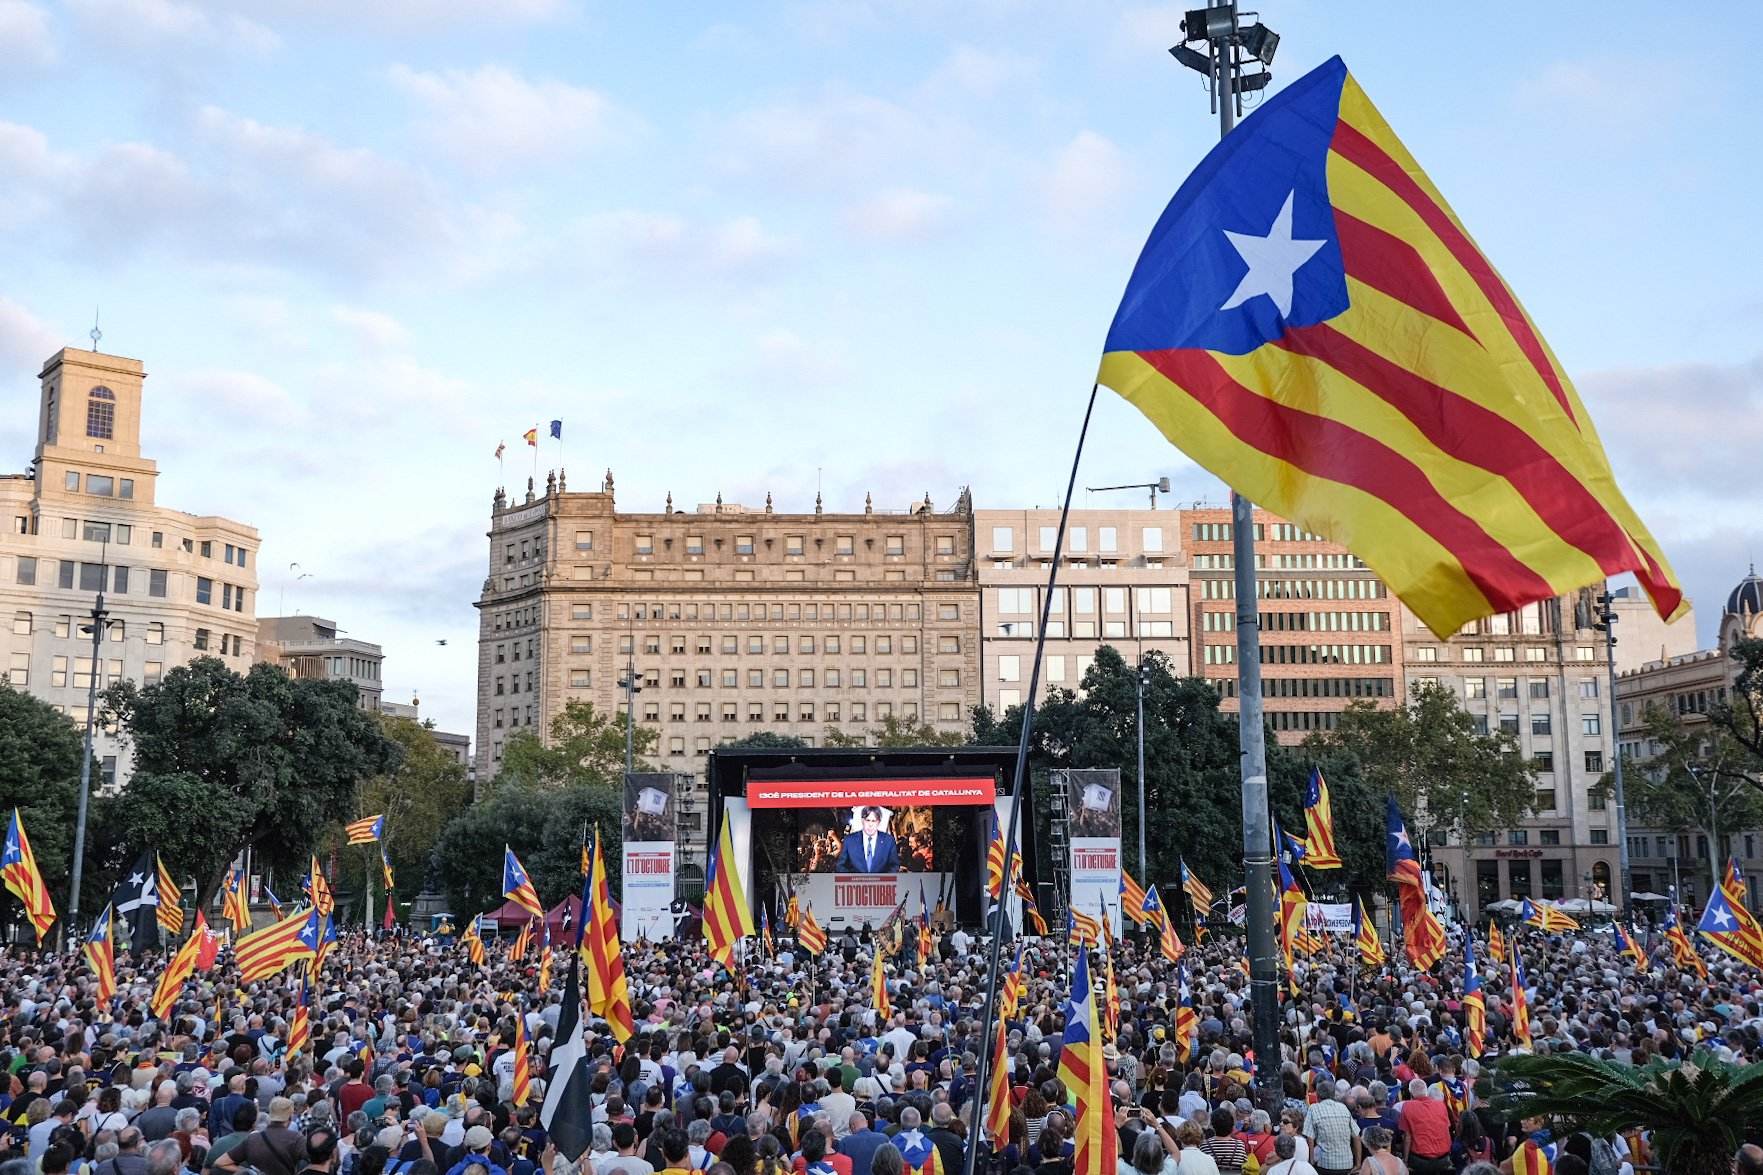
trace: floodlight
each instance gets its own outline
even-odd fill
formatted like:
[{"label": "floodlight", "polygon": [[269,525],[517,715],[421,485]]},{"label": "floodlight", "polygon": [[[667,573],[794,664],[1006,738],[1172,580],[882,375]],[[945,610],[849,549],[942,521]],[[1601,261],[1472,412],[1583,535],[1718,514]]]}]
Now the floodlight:
[{"label": "floodlight", "polygon": [[1271,66],[1279,43],[1279,35],[1257,21],[1240,34],[1240,42],[1249,55],[1260,60],[1264,65]]},{"label": "floodlight", "polygon": [[1213,71],[1212,61],[1208,54],[1197,51],[1184,44],[1172,47],[1169,51],[1180,63],[1198,72],[1210,76]]}]

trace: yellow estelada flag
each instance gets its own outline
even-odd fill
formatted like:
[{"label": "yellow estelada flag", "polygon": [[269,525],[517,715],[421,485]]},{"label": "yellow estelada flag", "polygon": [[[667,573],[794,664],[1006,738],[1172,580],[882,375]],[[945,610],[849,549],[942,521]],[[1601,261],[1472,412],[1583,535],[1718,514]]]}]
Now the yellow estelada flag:
[{"label": "yellow estelada flag", "polygon": [[606,1019],[618,1043],[622,1045],[636,1033],[627,978],[623,962],[617,917],[611,903],[599,831],[596,827],[592,865],[586,885],[581,921],[583,931],[581,949],[587,977],[587,1002],[590,1010]]},{"label": "yellow estelada flag", "polygon": [[871,994],[872,1006],[876,1009],[878,1033],[884,1030],[892,1016],[893,1011],[886,984],[884,953],[877,944],[872,967]]},{"label": "yellow estelada flag", "polygon": [[1107,335],[1098,381],[1133,403],[1178,447],[1244,497],[1354,552],[1437,634],[1632,571],[1662,617],[1674,618],[1688,606],[1661,549],[1623,497],[1586,407],[1536,327],[1440,194],[1337,56],[1278,92],[1226,136],[1180,188],[1149,235]]},{"label": "yellow estelada flag", "polygon": [[747,900],[736,860],[728,819],[725,815],[707,881],[703,917],[703,932],[711,957],[729,970],[734,970],[735,949],[741,940],[756,933],[752,912]]}]

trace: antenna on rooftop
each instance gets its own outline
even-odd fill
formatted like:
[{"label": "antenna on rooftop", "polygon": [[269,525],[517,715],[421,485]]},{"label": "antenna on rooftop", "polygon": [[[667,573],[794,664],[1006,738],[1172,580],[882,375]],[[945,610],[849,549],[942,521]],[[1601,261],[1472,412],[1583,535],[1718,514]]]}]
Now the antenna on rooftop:
[{"label": "antenna on rooftop", "polygon": [[103,335],[99,325],[99,309],[95,305],[94,316],[94,324],[88,335],[92,341],[92,349],[95,353],[98,349],[98,344]]}]

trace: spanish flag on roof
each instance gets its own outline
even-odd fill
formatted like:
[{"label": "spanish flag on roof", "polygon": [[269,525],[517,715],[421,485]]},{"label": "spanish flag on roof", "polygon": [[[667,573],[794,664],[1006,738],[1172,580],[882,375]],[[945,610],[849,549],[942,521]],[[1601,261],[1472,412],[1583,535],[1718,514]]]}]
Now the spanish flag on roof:
[{"label": "spanish flag on roof", "polygon": [[1686,601],[1659,547],[1621,494],[1588,412],[1535,326],[1443,198],[1336,57],[1273,96],[1212,150],[1178,191],[1150,234],[1110,329],[1098,378],[1142,410],[1172,442],[1242,495],[1356,552],[1438,634],[1451,634],[1466,622],[1633,571],[1663,617],[1676,616]]}]

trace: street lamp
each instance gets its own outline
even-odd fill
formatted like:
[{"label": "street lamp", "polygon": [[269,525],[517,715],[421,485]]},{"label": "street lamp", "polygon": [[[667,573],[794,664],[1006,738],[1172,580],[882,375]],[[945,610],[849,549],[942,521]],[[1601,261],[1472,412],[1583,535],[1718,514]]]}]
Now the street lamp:
[{"label": "street lamp", "polygon": [[1596,597],[1597,610],[1592,621],[1592,628],[1602,630],[1605,637],[1611,733],[1608,742],[1613,751],[1612,787],[1616,810],[1619,869],[1617,881],[1621,892],[1617,895],[1618,912],[1626,918],[1631,901],[1632,885],[1622,759],[1620,752],[1617,701],[1617,680],[1614,662],[1614,625],[1619,619],[1613,608],[1615,597],[1607,589]]},{"label": "street lamp", "polygon": [[89,805],[98,678],[101,664],[101,646],[107,614],[104,602],[104,587],[108,576],[107,537],[101,545],[100,573],[97,592],[92,610],[90,627],[92,647],[75,831],[70,881],[69,917],[61,926],[62,943],[65,947],[68,926],[73,926],[78,935],[85,838]]},{"label": "street lamp", "polygon": [[1136,726],[1138,787],[1137,791],[1138,817],[1138,837],[1137,858],[1140,871],[1140,883],[1144,885],[1150,884],[1146,845],[1146,781],[1144,715],[1144,697],[1151,669],[1149,661],[1141,657],[1136,676],[1136,689],[1137,717]]},{"label": "street lamp", "polygon": [[624,676],[616,684],[626,692],[627,702],[626,743],[626,775],[634,773],[634,705],[635,695],[640,692],[642,687],[637,683],[634,668],[634,636],[627,656],[627,665]]}]

